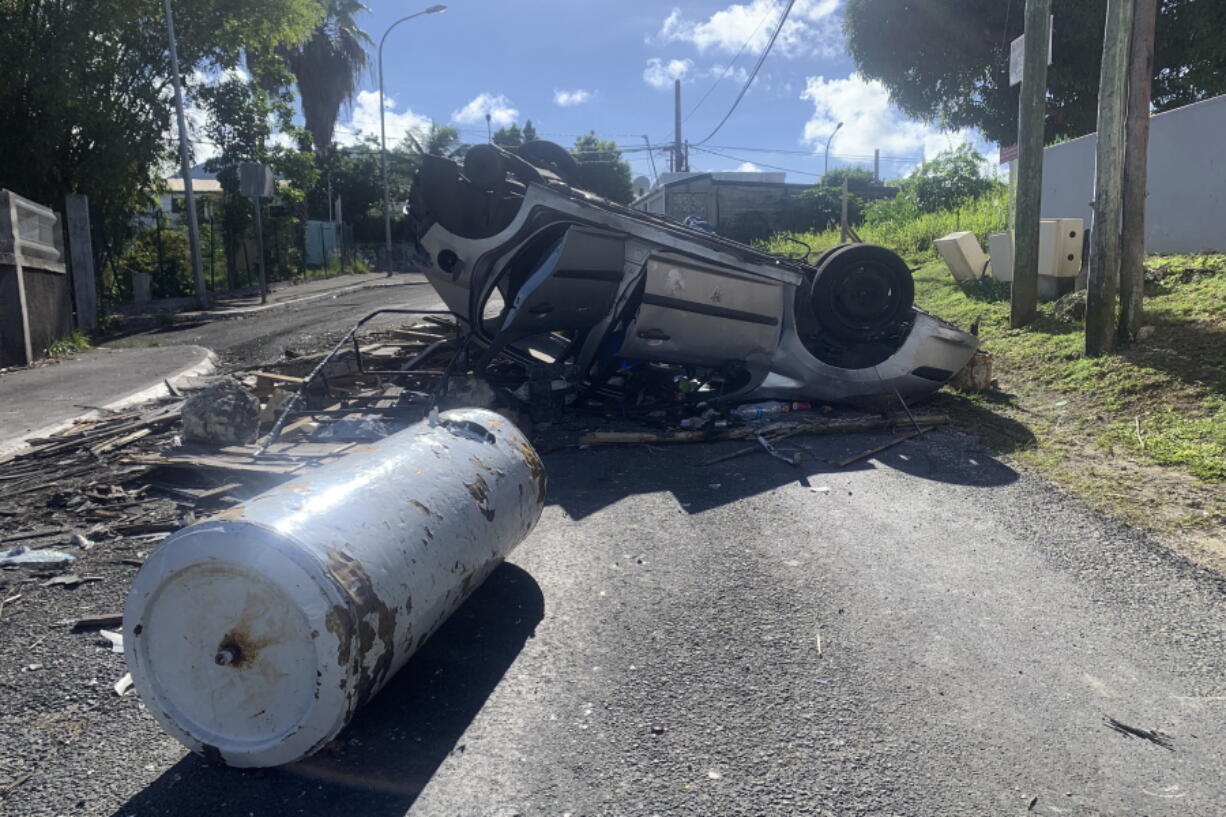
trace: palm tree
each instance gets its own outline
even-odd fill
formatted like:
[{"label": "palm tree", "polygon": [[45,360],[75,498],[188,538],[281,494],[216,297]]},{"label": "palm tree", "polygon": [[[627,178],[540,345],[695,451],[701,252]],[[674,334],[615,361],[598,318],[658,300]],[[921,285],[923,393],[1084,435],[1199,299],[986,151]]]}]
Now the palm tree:
[{"label": "palm tree", "polygon": [[406,133],[404,146],[411,155],[420,155],[425,154],[454,159],[461,159],[469,146],[460,142],[458,130],[454,127],[437,123],[432,121],[428,129],[417,134],[410,131]]},{"label": "palm tree", "polygon": [[322,159],[326,159],[331,149],[333,133],[341,108],[352,100],[361,76],[371,62],[366,48],[373,43],[368,34],[360,28],[355,19],[360,13],[370,11],[360,0],[319,0],[325,8],[325,17],[310,39],[284,54],[286,61],[296,79],[306,128],[311,134],[315,152]]}]

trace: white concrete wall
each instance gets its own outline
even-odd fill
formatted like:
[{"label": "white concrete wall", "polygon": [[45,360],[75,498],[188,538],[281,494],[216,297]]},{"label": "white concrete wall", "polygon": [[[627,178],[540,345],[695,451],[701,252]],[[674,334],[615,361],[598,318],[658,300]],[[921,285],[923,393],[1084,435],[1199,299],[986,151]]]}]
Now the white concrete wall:
[{"label": "white concrete wall", "polygon": [[[1146,251],[1154,253],[1226,251],[1226,94],[1151,117],[1146,224]],[[1090,203],[1093,197],[1096,138],[1095,133],[1045,149],[1041,214],[1042,218],[1081,217],[1088,226],[1092,221]]]}]

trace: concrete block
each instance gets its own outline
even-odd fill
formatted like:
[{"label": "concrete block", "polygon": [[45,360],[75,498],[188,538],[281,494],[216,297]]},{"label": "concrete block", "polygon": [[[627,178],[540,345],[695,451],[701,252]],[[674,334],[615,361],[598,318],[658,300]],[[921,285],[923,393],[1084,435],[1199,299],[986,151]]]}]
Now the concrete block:
[{"label": "concrete block", "polygon": [[976,280],[983,276],[989,268],[988,257],[984,253],[974,234],[968,231],[951,233],[934,241],[934,245],[956,280],[960,282],[966,282]]}]

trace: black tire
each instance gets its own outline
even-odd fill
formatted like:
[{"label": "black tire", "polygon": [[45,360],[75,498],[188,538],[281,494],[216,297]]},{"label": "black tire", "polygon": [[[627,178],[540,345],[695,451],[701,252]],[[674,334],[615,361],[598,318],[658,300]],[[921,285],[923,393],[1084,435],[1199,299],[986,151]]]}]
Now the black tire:
[{"label": "black tire", "polygon": [[579,186],[579,165],[573,156],[562,146],[546,140],[534,140],[524,144],[515,151],[518,155],[536,167],[552,172],[571,186]]},{"label": "black tire", "polygon": [[840,248],[825,255],[810,285],[809,300],[814,315],[823,332],[846,342],[860,343],[874,341],[906,319],[914,303],[914,282],[909,268],[902,258],[884,247],[868,244],[852,244]]}]

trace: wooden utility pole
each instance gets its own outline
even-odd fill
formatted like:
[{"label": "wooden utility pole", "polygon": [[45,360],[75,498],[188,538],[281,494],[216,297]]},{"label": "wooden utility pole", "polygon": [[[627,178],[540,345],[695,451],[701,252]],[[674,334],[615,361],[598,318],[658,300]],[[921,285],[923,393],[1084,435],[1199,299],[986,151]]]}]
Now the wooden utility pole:
[{"label": "wooden utility pole", "polygon": [[1033,322],[1037,310],[1040,211],[1042,186],[1045,116],[1046,77],[1049,53],[1051,0],[1027,0],[1024,25],[1024,55],[1019,107],[1018,170],[1015,225],[1014,276],[1011,291],[1010,327],[1017,328]]},{"label": "wooden utility pole", "polygon": [[1116,300],[1119,276],[1126,105],[1130,36],[1133,20],[1134,0],[1108,0],[1106,15],[1099,95],[1095,191],[1087,292],[1085,353],[1090,357],[1099,356],[1113,350],[1116,336]]},{"label": "wooden utility pole", "polygon": [[848,243],[849,233],[848,206],[848,177],[846,172],[842,181],[841,200],[840,242],[841,243]]},{"label": "wooden utility pole", "polygon": [[1130,342],[1141,325],[1143,298],[1147,180],[1147,162],[1157,0],[1134,0],[1135,6],[1130,48],[1126,139],[1123,178],[1122,254],[1120,268],[1120,311],[1117,337],[1123,342]]}]

